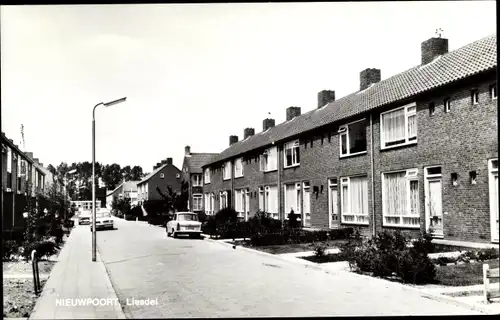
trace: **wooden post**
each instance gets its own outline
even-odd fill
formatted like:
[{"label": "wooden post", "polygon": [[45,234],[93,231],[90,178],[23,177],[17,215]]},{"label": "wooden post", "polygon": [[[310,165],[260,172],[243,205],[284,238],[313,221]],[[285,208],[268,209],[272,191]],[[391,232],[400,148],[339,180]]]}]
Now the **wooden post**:
[{"label": "wooden post", "polygon": [[33,278],[34,288],[35,294],[37,294],[39,289],[38,284],[37,277],[36,258],[36,250],[34,250],[31,252],[32,266],[33,274]]},{"label": "wooden post", "polygon": [[484,291],[484,295],[485,303],[487,304],[489,301],[488,290],[489,292],[489,277],[488,279],[489,265],[487,264],[483,264],[483,277]]}]

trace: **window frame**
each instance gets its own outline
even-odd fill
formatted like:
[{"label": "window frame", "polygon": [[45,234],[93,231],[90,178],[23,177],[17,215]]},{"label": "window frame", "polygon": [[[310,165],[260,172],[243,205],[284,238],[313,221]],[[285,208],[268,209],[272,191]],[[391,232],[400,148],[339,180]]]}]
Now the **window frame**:
[{"label": "window frame", "polygon": [[[243,159],[241,158],[237,158],[236,160],[235,158],[234,169],[234,176],[235,178],[239,178],[244,176],[243,161]],[[238,163],[240,168],[238,171]]]},{"label": "window frame", "polygon": [[[412,229],[420,229],[422,223],[421,210],[422,210],[420,202],[421,200],[421,196],[420,194],[421,188],[418,168],[408,168],[410,169],[405,169],[389,171],[381,173],[381,180],[382,184],[381,188],[382,194],[382,226],[385,227],[403,228]],[[385,190],[385,175],[388,174],[401,173],[405,171],[405,186],[406,190],[407,212],[409,214],[403,215],[387,215],[386,213],[387,207],[386,209],[385,203],[387,196]],[[410,196],[411,188],[411,182],[416,180],[417,184],[417,190],[418,198],[417,203],[418,209],[417,207],[418,213],[411,216],[411,194]],[[419,223],[416,225],[403,224],[403,220],[404,221],[403,217],[412,218],[418,218]],[[399,217],[401,222],[399,224],[389,223],[386,222],[386,217]]]},{"label": "window frame", "polygon": [[471,101],[472,105],[478,105],[479,103],[479,91],[478,89],[475,89],[471,90]]},{"label": "window frame", "polygon": [[[223,174],[222,176],[224,181],[229,180],[231,180],[232,176],[232,165],[231,161],[226,161],[223,166]],[[229,175],[229,177],[226,176]]]},{"label": "window frame", "polygon": [[204,172],[204,184],[210,184],[211,180],[211,173],[209,168],[206,168]]},{"label": "window frame", "polygon": [[[301,206],[302,202],[302,187],[301,189],[302,184],[299,180],[298,182],[293,182],[283,183],[284,195],[284,210],[285,220],[288,220],[288,215],[289,213],[287,207],[287,193],[286,186],[290,185],[294,185],[294,190],[295,198],[293,210],[295,215],[299,215],[298,219],[296,220],[301,221],[302,214],[302,210]],[[299,195],[300,192],[300,197]]]},{"label": "window frame", "polygon": [[193,187],[198,187],[202,186],[202,179],[201,174],[193,174]]},{"label": "window frame", "polygon": [[447,113],[451,112],[451,100],[450,98],[446,98],[443,100],[444,112]]},{"label": "window frame", "polygon": [[[408,104],[380,113],[380,136],[381,150],[385,150],[409,145],[417,144],[418,140],[418,125],[417,106],[416,101]],[[404,142],[388,146],[386,146],[386,142],[384,138],[384,123],[383,121],[384,115],[401,110],[404,109],[404,116],[405,120],[404,122],[405,140]],[[408,118],[415,115],[416,119],[417,132],[414,139],[410,140],[413,136],[409,137],[408,130],[409,123]],[[415,108],[415,111],[410,112],[407,110],[411,108]]]},{"label": "window frame", "polygon": [[[202,211],[203,209],[203,194],[198,193],[194,193],[192,196],[193,202],[193,206],[192,210],[195,211]],[[199,200],[199,208],[197,209],[195,205],[195,199]]]},{"label": "window frame", "polygon": [[[360,122],[366,122],[366,118],[362,118],[364,119],[357,120],[346,124],[341,125],[338,130],[339,136],[339,157],[342,158],[359,155],[364,154],[366,154],[368,149],[368,140],[366,136],[367,131],[366,130],[366,123],[364,123],[365,127],[365,134],[366,150],[358,152],[352,153],[350,153],[350,148],[349,127],[351,125]],[[345,154],[342,153],[342,136],[346,135],[347,153]]]},{"label": "window frame", "polygon": [[491,85],[490,86],[490,94],[491,100],[497,100],[497,94],[498,96],[497,89],[497,85],[496,83]]},{"label": "window frame", "polygon": [[[334,188],[336,195],[337,193],[337,202],[336,215],[340,215],[339,204],[340,204],[339,197],[339,182],[337,178],[328,178],[328,207],[329,219],[331,219],[331,215],[333,214],[332,210],[333,206],[333,199],[331,195],[331,194]],[[335,181],[337,182],[332,182]]]},{"label": "window frame", "polygon": [[[350,198],[350,178],[359,178],[364,177],[367,181],[367,193],[369,193],[368,186],[368,175],[364,174],[354,175],[345,177],[340,177],[337,181],[337,187],[340,191],[340,205],[340,209],[338,214],[340,215],[340,224],[357,225],[361,225],[366,226],[370,224],[369,217],[369,213],[370,209],[368,200],[369,196],[366,198],[367,204],[367,214],[353,214],[349,212],[351,207]],[[344,189],[343,191],[345,185],[347,185],[348,191],[348,202],[349,200],[348,211],[346,215],[344,212]],[[355,218],[358,216],[364,216],[367,222],[349,221],[345,221],[343,217],[347,215],[348,216],[354,216]]]},{"label": "window frame", "polygon": [[[268,148],[262,152],[259,157],[259,170],[266,173],[278,170],[278,148],[275,146]],[[274,158],[270,157],[271,151],[273,148],[274,150],[275,156]],[[270,161],[275,161],[274,166],[269,165],[273,162]]]},{"label": "window frame", "polygon": [[[221,210],[225,208],[228,208],[229,205],[227,199],[228,194],[227,191],[220,191],[219,194],[219,209]],[[223,206],[223,202],[222,200],[224,197],[225,206]]]},{"label": "window frame", "polygon": [[[296,140],[291,141],[284,144],[283,152],[284,160],[283,165],[285,169],[300,166],[300,139],[296,139]],[[287,164],[287,157],[286,153],[288,149],[292,149],[292,164],[288,165]],[[297,153],[298,154],[298,155],[299,161],[297,162]],[[294,153],[294,150],[298,150],[296,155],[296,153]],[[295,161],[294,163],[294,159],[295,157]]]}]

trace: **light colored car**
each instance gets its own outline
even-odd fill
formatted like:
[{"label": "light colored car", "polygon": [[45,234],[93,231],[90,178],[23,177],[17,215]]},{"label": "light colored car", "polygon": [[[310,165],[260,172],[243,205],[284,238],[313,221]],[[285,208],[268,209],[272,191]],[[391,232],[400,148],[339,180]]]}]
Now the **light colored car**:
[{"label": "light colored car", "polygon": [[79,216],[78,221],[79,219],[78,223],[79,225],[83,225],[90,224],[91,222],[91,217],[89,216]]},{"label": "light colored car", "polygon": [[172,220],[166,223],[166,228],[167,236],[171,235],[175,238],[179,235],[188,235],[193,238],[201,236],[201,222],[199,222],[197,214],[192,212],[178,212],[173,214]]},{"label": "light colored car", "polygon": [[[98,230],[109,229],[113,230],[114,228],[114,222],[112,218],[104,216],[100,216],[96,214],[96,231]],[[92,232],[92,224],[91,222],[90,229]]]}]

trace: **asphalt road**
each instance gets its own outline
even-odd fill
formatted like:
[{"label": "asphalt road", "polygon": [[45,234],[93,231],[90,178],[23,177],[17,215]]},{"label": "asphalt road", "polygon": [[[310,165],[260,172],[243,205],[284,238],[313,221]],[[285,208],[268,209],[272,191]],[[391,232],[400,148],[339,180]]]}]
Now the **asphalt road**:
[{"label": "asphalt road", "polygon": [[[214,317],[267,317],[353,316],[436,315],[479,314],[472,310],[423,297],[417,292],[406,290],[399,285],[376,279],[368,280],[343,271],[338,275],[330,275],[318,270],[306,268],[302,265],[232,248],[205,240],[166,238],[165,229],[139,222],[125,221],[118,219],[114,222],[117,230],[98,232],[97,240],[99,253],[104,262],[116,293],[128,318]],[[158,299],[158,306],[126,305],[133,299]]]}]

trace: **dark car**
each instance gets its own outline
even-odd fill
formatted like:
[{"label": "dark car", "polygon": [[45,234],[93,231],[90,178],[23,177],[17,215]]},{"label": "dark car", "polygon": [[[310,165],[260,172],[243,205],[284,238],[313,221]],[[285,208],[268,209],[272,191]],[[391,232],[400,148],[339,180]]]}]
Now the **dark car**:
[{"label": "dark car", "polygon": [[84,217],[79,217],[79,225],[90,225],[91,222],[91,218],[88,216],[82,216]]}]

